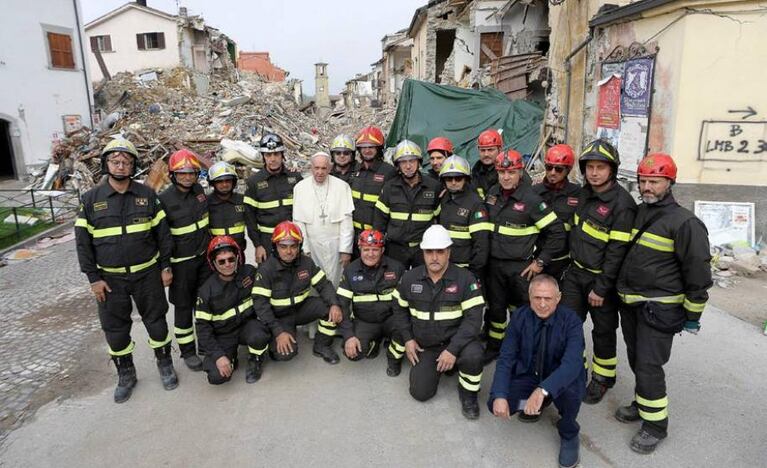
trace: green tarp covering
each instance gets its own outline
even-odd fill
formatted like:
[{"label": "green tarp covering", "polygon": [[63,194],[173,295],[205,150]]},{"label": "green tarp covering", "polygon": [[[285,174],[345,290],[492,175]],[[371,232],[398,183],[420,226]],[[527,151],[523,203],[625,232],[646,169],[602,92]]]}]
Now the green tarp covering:
[{"label": "green tarp covering", "polygon": [[400,141],[407,138],[420,145],[425,152],[429,139],[438,136],[446,136],[453,142],[456,154],[466,157],[472,164],[478,159],[476,140],[480,133],[489,128],[503,129],[504,149],[513,148],[523,154],[531,154],[538,144],[543,116],[543,110],[536,104],[524,100],[511,101],[501,92],[492,88],[477,90],[441,85],[409,79],[405,81],[394,121],[387,137],[387,147],[393,147]]}]

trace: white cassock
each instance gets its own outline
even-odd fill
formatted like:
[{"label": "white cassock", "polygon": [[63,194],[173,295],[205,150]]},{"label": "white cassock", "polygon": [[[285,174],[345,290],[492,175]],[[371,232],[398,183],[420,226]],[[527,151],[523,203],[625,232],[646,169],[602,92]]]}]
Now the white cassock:
[{"label": "white cassock", "polygon": [[352,253],[354,234],[352,215],[354,208],[351,190],[348,184],[340,179],[329,175],[324,184],[320,185],[311,177],[305,178],[293,187],[293,220],[300,228],[304,236],[303,249],[324,272],[334,286],[338,287],[342,272],[340,261],[340,253]]}]

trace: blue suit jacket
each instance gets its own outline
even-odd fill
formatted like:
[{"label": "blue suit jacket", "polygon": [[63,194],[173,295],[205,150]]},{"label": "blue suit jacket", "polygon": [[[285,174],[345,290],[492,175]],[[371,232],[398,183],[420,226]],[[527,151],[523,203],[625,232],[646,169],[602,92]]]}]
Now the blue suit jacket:
[{"label": "blue suit jacket", "polygon": [[[570,386],[574,386],[580,394],[585,391],[586,379],[586,372],[584,364],[584,345],[583,324],[575,312],[561,304],[548,320],[550,329],[548,338],[544,372],[539,386],[547,391],[552,399],[556,398]],[[510,383],[515,376],[535,374],[534,357],[536,352],[535,327],[539,320],[529,305],[524,305],[514,312],[505,336],[496,365],[495,373],[490,395],[490,402],[497,398],[508,398]]]}]

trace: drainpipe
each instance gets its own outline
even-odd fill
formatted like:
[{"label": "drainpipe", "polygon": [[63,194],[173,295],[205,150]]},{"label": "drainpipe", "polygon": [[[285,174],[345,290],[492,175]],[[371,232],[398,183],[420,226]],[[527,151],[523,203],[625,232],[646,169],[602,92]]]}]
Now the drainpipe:
[{"label": "drainpipe", "polygon": [[89,128],[93,128],[94,124],[92,110],[94,106],[93,102],[91,100],[90,85],[88,80],[86,60],[85,62],[84,46],[82,38],[80,21],[78,7],[78,0],[73,0],[73,6],[76,20],[76,24],[78,39],[80,46],[80,52],[83,70],[83,75],[86,93],[86,95],[88,102]]},{"label": "drainpipe", "polygon": [[572,75],[571,64],[571,59],[593,39],[593,31],[590,27],[588,36],[580,43],[566,56],[565,60],[566,82],[565,107],[564,124],[564,137],[566,141],[568,138],[569,118],[570,108],[570,96]]}]

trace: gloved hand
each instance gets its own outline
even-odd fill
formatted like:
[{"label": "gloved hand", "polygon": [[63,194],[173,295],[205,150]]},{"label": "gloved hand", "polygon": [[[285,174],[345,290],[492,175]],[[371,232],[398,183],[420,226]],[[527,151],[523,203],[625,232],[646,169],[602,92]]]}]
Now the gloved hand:
[{"label": "gloved hand", "polygon": [[696,320],[687,320],[684,325],[684,331],[688,332],[692,334],[697,335],[701,328],[700,322]]}]

